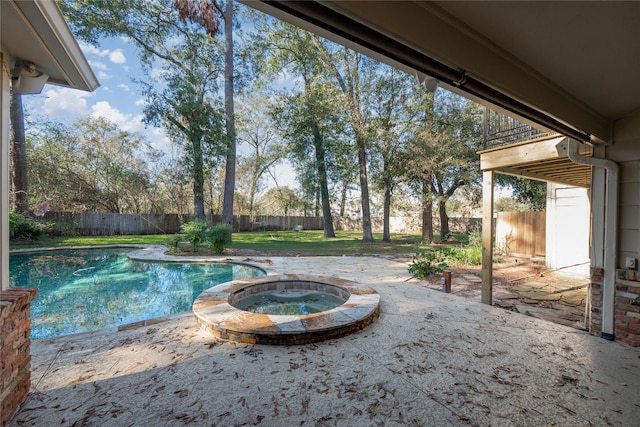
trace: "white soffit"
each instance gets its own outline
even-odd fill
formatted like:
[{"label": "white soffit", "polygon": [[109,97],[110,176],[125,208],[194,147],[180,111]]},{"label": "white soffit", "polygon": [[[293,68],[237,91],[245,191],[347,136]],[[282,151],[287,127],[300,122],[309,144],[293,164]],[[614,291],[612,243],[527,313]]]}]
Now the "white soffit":
[{"label": "white soffit", "polygon": [[21,60],[34,63],[38,70],[49,75],[48,83],[88,91],[92,91],[98,87],[99,83],[68,26],[62,14],[54,1],[20,0],[0,0],[0,40],[2,47],[10,56],[14,60]]}]

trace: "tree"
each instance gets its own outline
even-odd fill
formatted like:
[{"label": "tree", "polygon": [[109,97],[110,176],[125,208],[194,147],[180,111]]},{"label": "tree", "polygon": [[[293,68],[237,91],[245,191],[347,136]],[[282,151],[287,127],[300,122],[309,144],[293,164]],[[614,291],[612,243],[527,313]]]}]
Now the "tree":
[{"label": "tree", "polygon": [[47,123],[30,137],[29,146],[29,167],[32,179],[32,191],[34,200],[50,201],[53,206],[60,210],[109,212],[118,213],[140,213],[147,212],[153,203],[149,200],[151,176],[146,159],[155,160],[155,151],[138,135],[123,131],[107,119],[86,117],[69,126],[65,126],[58,123]]},{"label": "tree", "polygon": [[272,188],[267,191],[260,199],[259,203],[261,212],[266,215],[277,215],[288,216],[294,214],[299,206],[299,200],[295,193],[295,191],[288,187],[284,186],[285,187]]},{"label": "tree", "polygon": [[374,176],[374,181],[383,191],[383,241],[390,242],[390,225],[391,203],[392,194],[400,179],[402,164],[402,158],[400,152],[407,137],[411,123],[405,104],[406,99],[413,95],[411,82],[413,78],[402,72],[391,68],[382,67],[376,77],[375,92],[375,102],[373,111],[374,117],[371,121],[371,131],[377,143],[375,151],[379,156],[378,166],[377,170]]},{"label": "tree", "polygon": [[[140,49],[141,60],[151,80],[143,84],[148,101],[145,111],[147,121],[151,123],[162,123],[174,140],[189,145],[185,151],[193,180],[194,214],[197,219],[204,219],[204,194],[205,156],[218,154],[229,145],[225,137],[216,100],[219,76],[223,75],[224,69],[220,62],[222,55],[213,37],[217,30],[219,21],[214,9],[178,0],[173,7],[169,0],[150,2],[143,0],[116,0],[101,2],[86,0],[69,1],[60,5],[71,23],[77,37],[94,44],[100,36],[125,36],[132,40]],[[151,69],[160,66],[162,82],[152,81]],[[199,31],[197,27],[186,23],[187,18],[202,25],[206,32]]]},{"label": "tree", "polygon": [[374,242],[372,231],[371,220],[369,188],[367,170],[367,149],[369,142],[367,131],[368,96],[372,93],[370,85],[377,63],[369,58],[345,47],[338,47],[322,40],[317,35],[311,34],[311,39],[324,66],[334,79],[344,98],[344,104],[349,115],[351,127],[354,134],[358,154],[359,176],[361,194],[363,242]]},{"label": "tree", "polygon": [[279,141],[277,133],[268,116],[268,100],[264,97],[247,98],[241,111],[238,127],[238,140],[250,149],[248,156],[239,158],[239,166],[240,176],[245,176],[248,184],[247,195],[249,207],[249,215],[254,218],[256,197],[261,189],[260,183],[266,172],[284,157],[285,149]]},{"label": "tree", "polygon": [[236,153],[236,140],[234,119],[233,82],[234,69],[233,62],[233,40],[232,36],[233,32],[232,22],[233,18],[233,4],[232,0],[226,0],[226,7],[222,13],[225,23],[225,110],[227,141],[227,152],[226,156],[224,196],[222,218],[222,223],[232,225],[233,215],[233,206],[235,183]]},{"label": "tree", "polygon": [[283,94],[280,98],[280,104],[273,112],[272,116],[283,136],[292,146],[291,154],[296,160],[298,167],[309,163],[309,151],[313,152],[314,175],[306,171],[300,175],[303,179],[303,190],[310,190],[309,186],[317,190],[312,192],[321,202],[325,237],[335,237],[328,185],[327,160],[332,129],[332,124],[336,119],[335,114],[336,106],[332,102],[333,97],[328,92],[330,88],[322,78],[322,68],[317,58],[308,53],[313,50],[312,34],[285,23],[274,23],[270,21],[257,22],[258,27],[263,29],[270,28],[269,36],[265,42],[255,44],[260,47],[257,53],[257,59],[267,54],[266,71],[270,76],[284,68],[300,76],[302,81],[302,91],[292,95]]},{"label": "tree", "polygon": [[[450,92],[439,90],[434,94],[429,94],[424,88],[422,100],[413,107],[423,111],[420,120],[425,124],[410,141],[406,161],[408,179],[414,182],[413,187],[422,192],[423,210],[423,238],[430,238],[431,219],[426,217],[431,209],[432,200],[437,203],[440,217],[440,235],[443,240],[449,235],[449,219],[446,208],[447,201],[454,195],[457,190],[464,187],[472,197],[478,197],[480,186],[480,172],[477,151],[481,149],[482,139],[481,114],[477,105]],[[430,186],[430,195],[425,193]]]},{"label": "tree", "polygon": [[12,136],[12,154],[13,176],[13,186],[15,197],[15,207],[16,211],[26,215],[29,211],[28,174],[24,117],[22,102],[22,95],[16,93],[12,90],[11,98],[10,113]]},{"label": "tree", "polygon": [[441,93],[437,100],[435,127],[432,136],[431,152],[438,166],[433,171],[432,190],[437,201],[440,218],[440,233],[441,239],[445,239],[450,234],[449,225],[449,219],[446,209],[446,203],[460,187],[474,188],[480,191],[481,179],[478,150],[482,149],[482,115],[478,105],[450,92]]},{"label": "tree", "polygon": [[513,191],[513,195],[516,201],[522,203],[532,211],[543,211],[546,209],[547,187],[547,183],[543,181],[539,181],[515,176],[500,174],[496,174],[496,183],[504,187],[511,187]]},{"label": "tree", "polygon": [[433,224],[433,196],[432,192],[433,178],[433,170],[438,166],[432,154],[430,140],[434,123],[434,94],[414,80],[414,92],[415,96],[408,99],[407,107],[411,112],[414,133],[409,139],[405,148],[401,153],[401,160],[404,170],[404,178],[408,183],[413,192],[419,196],[421,203],[422,231],[422,240],[427,243],[432,242],[434,237]]}]

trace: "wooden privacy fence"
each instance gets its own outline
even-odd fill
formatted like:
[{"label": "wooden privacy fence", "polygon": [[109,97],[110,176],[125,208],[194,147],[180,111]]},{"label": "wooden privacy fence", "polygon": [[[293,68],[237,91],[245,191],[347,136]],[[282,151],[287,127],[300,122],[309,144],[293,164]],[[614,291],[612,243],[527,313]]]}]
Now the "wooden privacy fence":
[{"label": "wooden privacy fence", "polygon": [[498,252],[508,255],[544,256],[546,252],[546,212],[498,212],[496,222],[496,248]]},{"label": "wooden privacy fence", "polygon": [[[54,230],[60,234],[97,235],[119,235],[170,234],[179,233],[181,224],[191,221],[194,216],[173,214],[126,214],[83,212],[79,213],[65,212],[46,212],[45,220],[55,222]],[[253,219],[247,215],[234,216],[234,229],[240,231],[266,231],[304,229],[310,230],[323,228],[321,217],[286,216],[258,216]],[[208,215],[207,220],[214,224],[221,223],[220,215]]]},{"label": "wooden privacy fence", "polygon": [[[119,235],[170,234],[179,233],[181,225],[193,219],[191,215],[165,214],[127,214],[84,212],[77,213],[69,212],[54,212],[50,211],[45,214],[45,220],[55,222],[54,229],[56,233],[67,235],[71,234],[82,235]],[[239,231],[317,230],[323,230],[323,218],[314,216],[258,216],[240,215],[234,217],[233,229]],[[390,230],[394,233],[421,233],[421,218],[417,217],[390,217]],[[481,220],[477,218],[452,218],[449,223],[452,233],[468,233],[475,230],[479,225]],[[362,231],[362,218],[339,217],[334,217],[334,230],[351,231]],[[372,227],[374,232],[381,232],[383,227],[383,219],[375,216],[372,220]],[[221,223],[221,215],[208,215],[207,220],[214,224]],[[437,234],[439,228],[438,219],[434,217],[434,228]]]}]

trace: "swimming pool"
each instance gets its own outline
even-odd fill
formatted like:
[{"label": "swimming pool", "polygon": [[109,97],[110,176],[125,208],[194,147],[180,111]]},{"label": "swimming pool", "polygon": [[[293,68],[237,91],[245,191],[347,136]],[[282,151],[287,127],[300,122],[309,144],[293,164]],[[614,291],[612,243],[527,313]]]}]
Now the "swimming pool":
[{"label": "swimming pool", "polygon": [[37,289],[37,296],[31,304],[31,339],[39,339],[109,328],[191,310],[193,302],[202,291],[220,283],[264,275],[264,271],[254,266],[225,263],[161,262],[149,262],[129,259],[127,255],[132,248],[88,249],[60,250],[22,254],[10,254],[10,287],[29,286]]}]

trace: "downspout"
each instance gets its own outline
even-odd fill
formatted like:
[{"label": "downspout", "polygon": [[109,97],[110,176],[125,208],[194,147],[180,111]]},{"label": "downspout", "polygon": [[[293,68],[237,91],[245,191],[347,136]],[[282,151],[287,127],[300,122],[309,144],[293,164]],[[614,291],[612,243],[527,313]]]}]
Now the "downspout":
[{"label": "downspout", "polygon": [[610,160],[606,159],[583,156],[578,153],[578,141],[568,138],[568,158],[576,164],[587,165],[605,169],[606,173],[604,239],[603,267],[604,271],[602,291],[602,314],[601,337],[610,340],[614,339],[615,286],[617,262],[617,228],[618,206],[618,184],[619,168],[618,164]]}]

